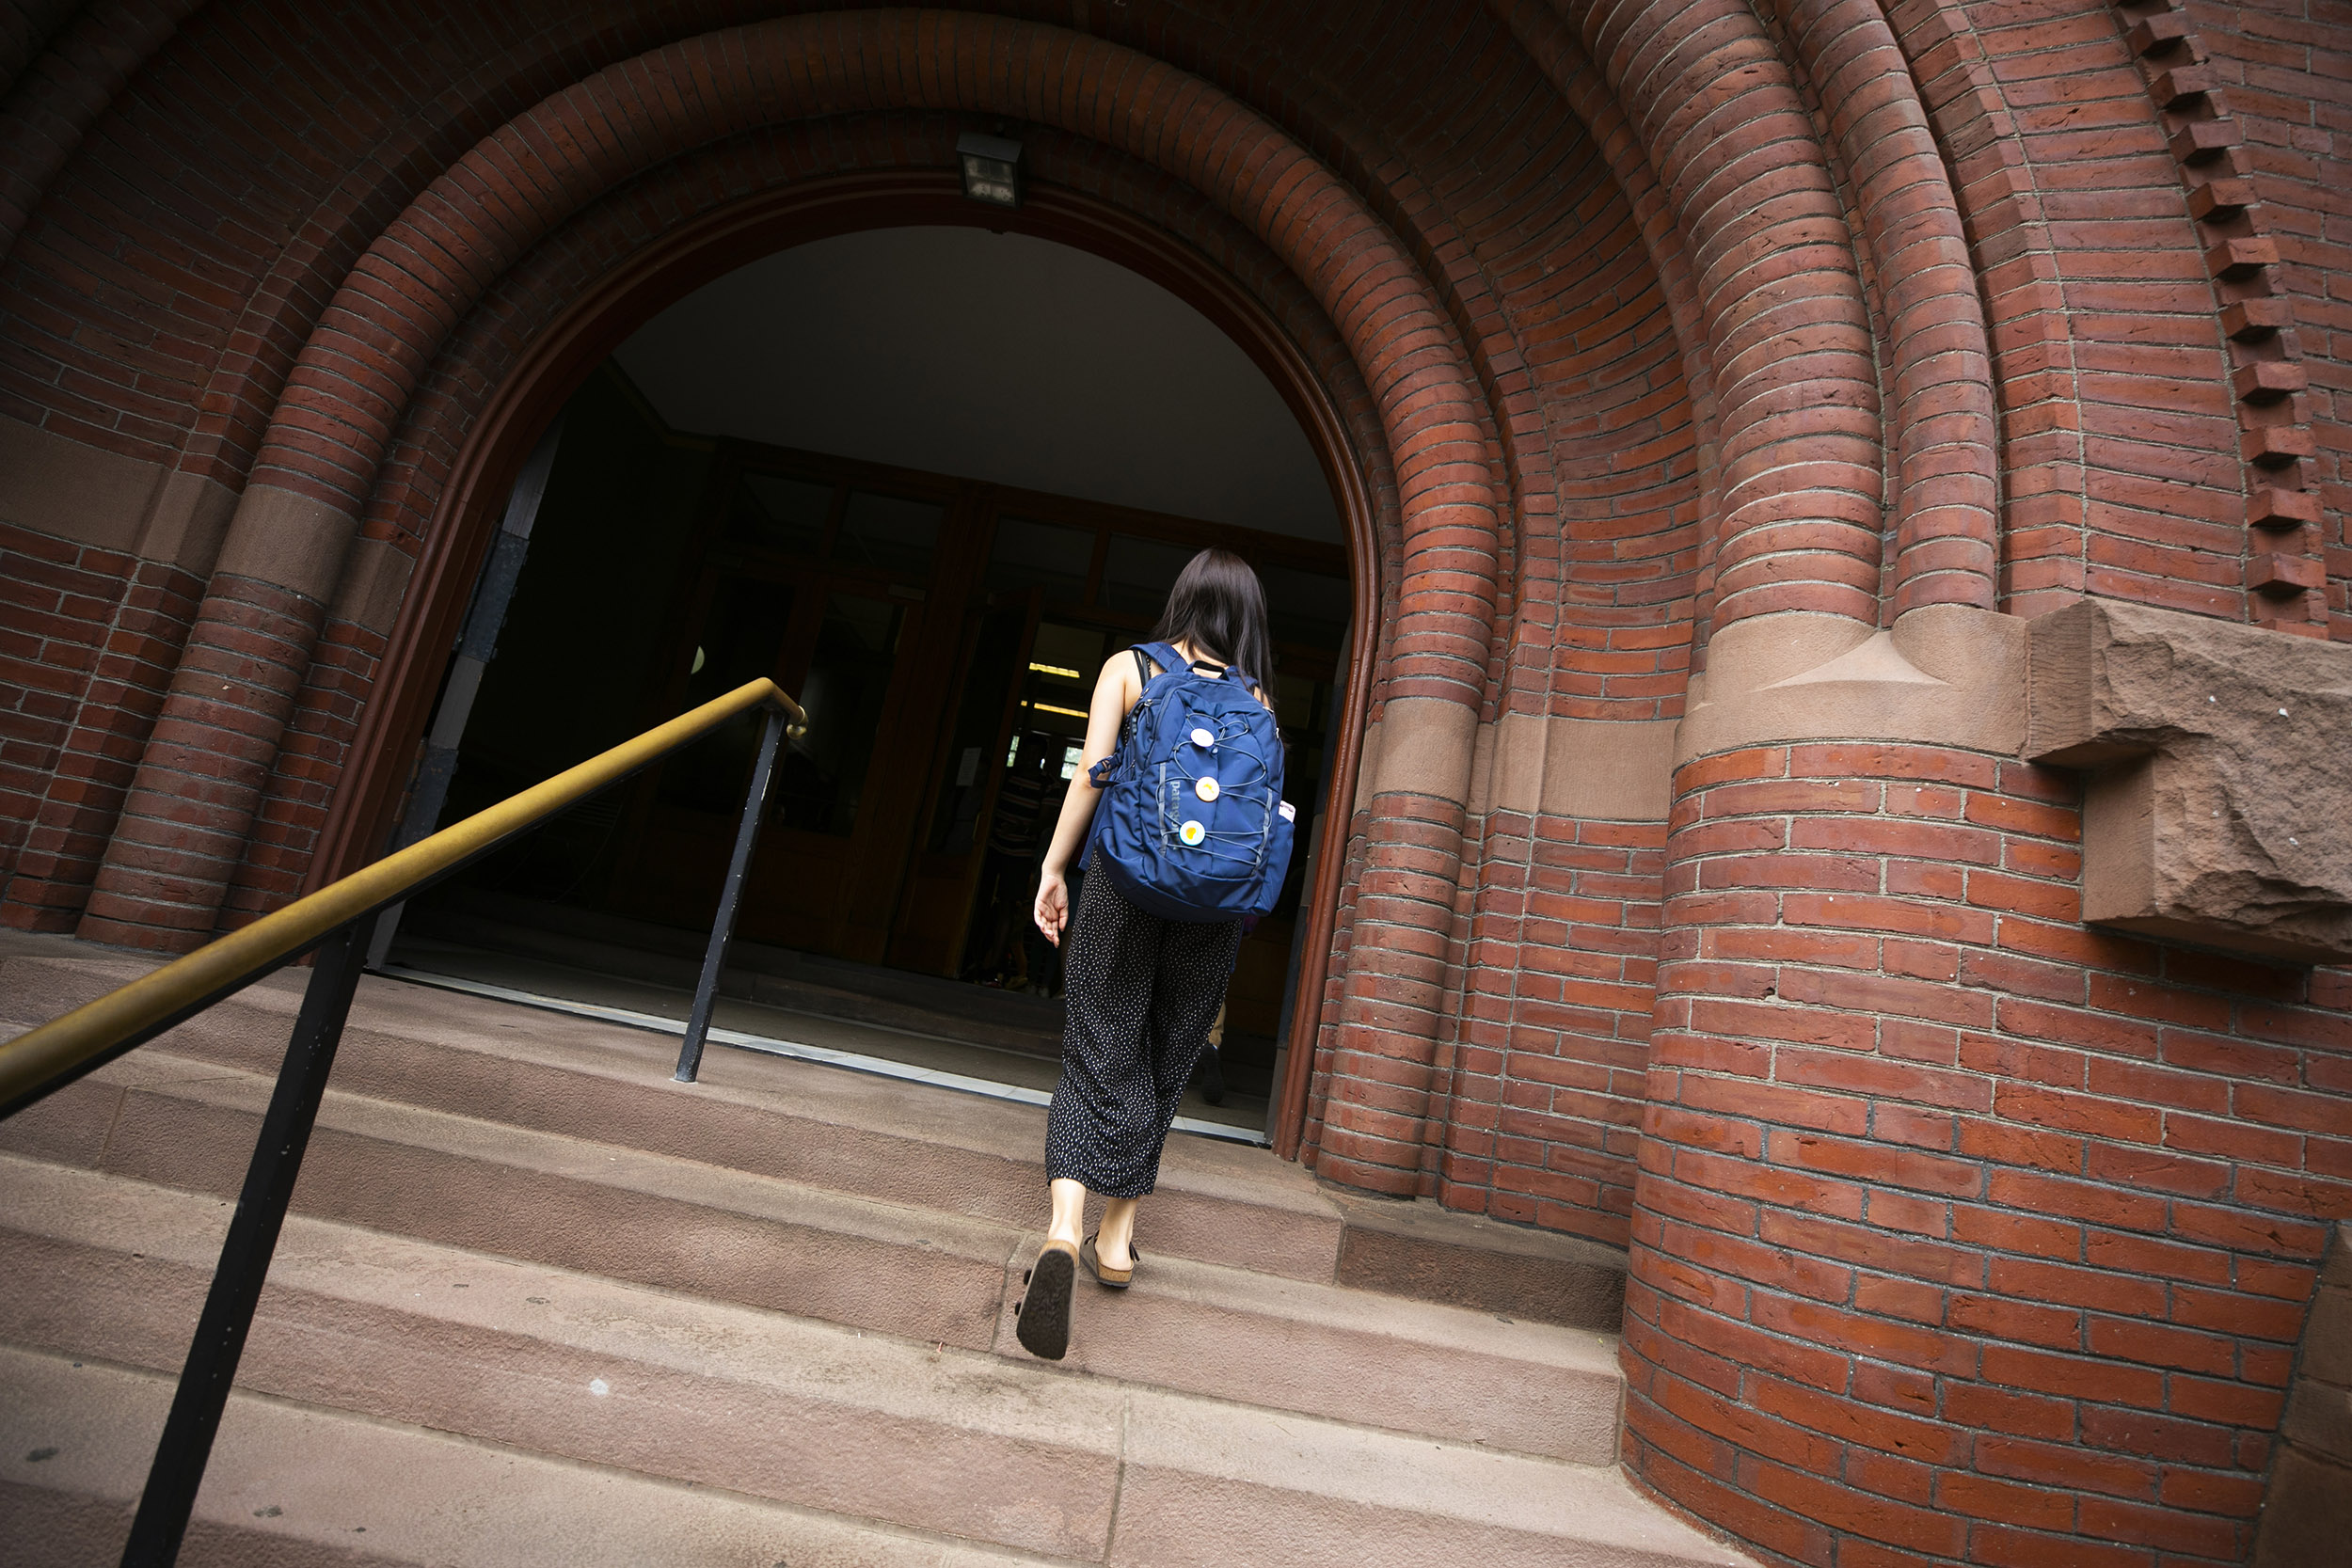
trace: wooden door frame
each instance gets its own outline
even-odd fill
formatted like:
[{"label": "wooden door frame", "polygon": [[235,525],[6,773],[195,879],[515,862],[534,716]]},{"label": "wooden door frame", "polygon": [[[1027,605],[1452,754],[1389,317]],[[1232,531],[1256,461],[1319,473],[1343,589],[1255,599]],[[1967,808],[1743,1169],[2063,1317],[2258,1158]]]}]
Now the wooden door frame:
[{"label": "wooden door frame", "polygon": [[[1350,652],[1339,743],[1327,785],[1326,812],[1341,829],[1351,823],[1377,641],[1380,562],[1370,483],[1338,408],[1306,357],[1263,306],[1210,259],[1117,206],[1049,186],[1033,187],[1020,210],[987,209],[964,198],[955,173],[930,169],[830,177],[758,193],[672,229],[590,286],[521,354],[477,417],[441,490],[305,879],[306,892],[356,871],[378,857],[399,812],[446,657],[508,490],[540,434],[585,378],[643,324],[695,289],[757,258],[816,240],[879,228],[943,225],[1014,231],[1088,250],[1158,283],[1202,312],[1259,365],[1301,423],[1337,500],[1349,556],[1352,622],[1366,631]],[[1315,983],[1301,983],[1289,1035],[1293,1047],[1272,1117],[1276,1152],[1296,1158],[1328,974],[1344,853],[1333,844],[1319,860],[1303,955],[1314,955]]]}]

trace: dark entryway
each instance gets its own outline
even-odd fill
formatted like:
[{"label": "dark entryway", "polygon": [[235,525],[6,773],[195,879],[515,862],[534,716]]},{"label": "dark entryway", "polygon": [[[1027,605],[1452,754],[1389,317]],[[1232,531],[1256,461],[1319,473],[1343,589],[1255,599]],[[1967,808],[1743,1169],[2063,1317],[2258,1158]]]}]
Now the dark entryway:
[{"label": "dark entryway", "polygon": [[[801,696],[812,724],[780,761],[739,923],[737,1005],[860,1027],[867,1053],[1031,1085],[1059,1037],[1057,957],[1026,919],[1039,854],[1076,761],[1093,673],[1116,649],[1143,636],[1181,565],[1209,544],[1233,548],[1259,568],[1275,611],[1278,701],[1303,845],[1313,844],[1347,635],[1348,567],[1327,500],[1280,531],[1111,500],[1099,451],[1067,465],[1090,496],[674,425],[659,403],[728,420],[729,411],[676,394],[681,345],[631,341],[570,400],[520,578],[465,726],[443,821],[480,808],[604,747],[762,674]],[[711,917],[755,738],[746,721],[476,869],[409,911],[394,961],[414,970],[656,1012]],[[1223,1053],[1233,1119],[1263,1127],[1311,857],[1300,854],[1278,909],[1247,940],[1229,994]],[[1038,439],[1017,477],[1053,480],[1058,471],[1052,439]],[[781,435],[823,422],[805,409],[758,427]],[[1000,372],[986,396],[1020,399],[1021,377]],[[958,1039],[972,1051],[945,1067],[936,1043]],[[937,375],[973,372],[946,350]]]}]

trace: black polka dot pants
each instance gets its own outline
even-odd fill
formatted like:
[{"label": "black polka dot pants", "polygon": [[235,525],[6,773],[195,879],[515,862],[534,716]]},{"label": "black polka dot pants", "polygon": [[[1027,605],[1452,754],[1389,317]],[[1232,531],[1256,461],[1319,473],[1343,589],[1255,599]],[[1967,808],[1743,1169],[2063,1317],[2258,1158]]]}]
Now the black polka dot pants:
[{"label": "black polka dot pants", "polygon": [[1165,1139],[1223,1000],[1242,935],[1239,923],[1196,924],[1165,920],[1135,909],[1112,885],[1108,875],[1085,877],[1065,942],[1065,1031],[1061,1073],[1048,1113],[1046,1161],[1049,1179],[1073,1179],[1106,1197],[1138,1197],[1152,1192]]}]

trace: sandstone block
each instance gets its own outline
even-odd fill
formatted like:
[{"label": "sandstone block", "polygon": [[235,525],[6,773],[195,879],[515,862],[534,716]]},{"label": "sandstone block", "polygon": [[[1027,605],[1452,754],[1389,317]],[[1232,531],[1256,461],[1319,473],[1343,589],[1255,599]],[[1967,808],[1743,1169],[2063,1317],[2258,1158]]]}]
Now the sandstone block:
[{"label": "sandstone block", "polygon": [[2253,1560],[2256,1568],[2303,1568],[2336,1559],[2336,1549],[2352,1530],[2352,1469],[2287,1447],[2279,1453],[2267,1486]]},{"label": "sandstone block", "polygon": [[2083,919],[2098,924],[2308,963],[2352,958],[2352,648],[2123,602],[2086,599],[2036,620],[2030,627],[2028,759],[2090,770],[2085,796]]},{"label": "sandstone block", "polygon": [[[2352,1288],[2324,1285],[2315,1294],[2303,1337],[2302,1356],[2297,1374],[2303,1380],[2331,1385],[2340,1388],[2352,1387]],[[2352,1463],[2352,1450],[2340,1456]]]}]

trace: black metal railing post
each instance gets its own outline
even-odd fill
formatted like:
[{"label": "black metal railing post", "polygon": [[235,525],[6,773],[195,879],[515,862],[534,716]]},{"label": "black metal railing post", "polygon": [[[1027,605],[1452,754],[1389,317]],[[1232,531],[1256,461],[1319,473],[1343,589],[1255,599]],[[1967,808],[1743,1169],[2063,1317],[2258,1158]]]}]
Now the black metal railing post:
[{"label": "black metal railing post", "polygon": [[378,916],[372,912],[335,931],[315,951],[314,963],[273,1095],[122,1557],[123,1568],[170,1568],[184,1535],[280,1230]]},{"label": "black metal railing post", "polygon": [[758,832],[776,753],[787,726],[787,716],[780,708],[766,709],[758,752],[695,995],[675,1076],[681,1083],[695,1083],[716,999],[719,981],[736,922],[740,894]]}]

